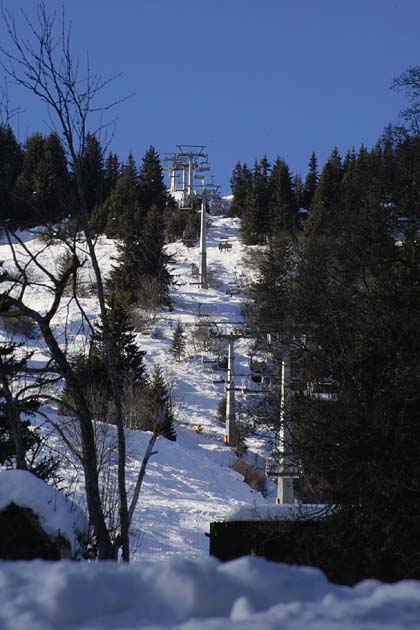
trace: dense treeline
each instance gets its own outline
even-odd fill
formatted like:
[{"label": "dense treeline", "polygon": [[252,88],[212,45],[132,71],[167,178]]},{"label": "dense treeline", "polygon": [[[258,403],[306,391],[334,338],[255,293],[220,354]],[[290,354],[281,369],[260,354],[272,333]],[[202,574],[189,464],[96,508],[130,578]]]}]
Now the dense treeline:
[{"label": "dense treeline", "polygon": [[288,166],[284,160],[278,157],[272,166],[266,156],[255,162],[252,170],[245,164],[237,163],[232,174],[231,183],[233,198],[231,209],[232,215],[241,217],[241,227],[242,237],[245,243],[250,245],[266,243],[284,232],[294,233],[301,225],[303,211],[310,208],[318,180],[317,159],[313,153],[309,163],[309,171],[304,184],[298,175],[292,176]]},{"label": "dense treeline", "polygon": [[[188,225],[190,239],[196,238],[196,219],[176,211],[176,204],[166,190],[159,155],[152,146],[147,150],[138,169],[132,154],[122,163],[112,151],[105,157],[100,143],[95,135],[87,133],[81,158],[78,164],[85,196],[91,234],[102,234],[119,240],[119,254],[106,285],[108,313],[113,342],[113,350],[127,417],[136,416],[136,421],[130,419],[130,427],[152,429],[158,407],[165,410],[159,433],[172,440],[176,438],[171,400],[162,374],[157,367],[153,373],[147,374],[143,365],[143,352],[137,348],[133,334],[131,307],[147,310],[170,306],[169,290],[172,280],[170,269],[171,258],[166,253],[166,242],[182,237]],[[0,125],[0,225],[9,231],[44,226],[51,237],[67,239],[79,230],[80,212],[76,178],[71,169],[61,140],[54,132],[46,136],[35,132],[21,147],[9,125]],[[106,351],[100,326],[92,336],[89,354],[74,358],[74,370],[90,406],[92,417],[112,419],[115,412],[106,362]],[[15,432],[6,420],[0,423],[0,458],[2,462],[13,460],[17,468],[28,467],[28,454],[37,435],[29,430],[24,422],[19,422],[20,431]],[[67,414],[73,405],[72,394],[65,387],[62,399],[62,411]],[[65,274],[74,261],[70,254],[62,260],[60,272]],[[10,379],[6,373],[0,388],[2,395]],[[17,419],[21,412],[11,400],[10,408],[15,410]],[[44,464],[39,473],[51,474]],[[139,399],[144,412],[138,417]],[[27,436],[34,437],[31,443]]]},{"label": "dense treeline", "polygon": [[[131,153],[125,162],[121,162],[116,154],[109,152],[106,157],[96,135],[87,133],[79,165],[83,187],[86,192],[86,204],[90,219],[90,228],[93,234],[102,234],[120,241],[120,256],[109,283],[109,292],[113,294],[113,299],[127,306],[149,299],[148,293],[153,289],[157,305],[170,306],[169,289],[172,279],[169,271],[170,259],[165,252],[165,243],[184,236],[193,242],[197,238],[198,225],[195,213],[177,213],[175,202],[166,190],[159,155],[153,147],[147,149],[139,169]],[[9,125],[0,125],[0,222],[12,229],[18,229],[63,223],[77,231],[79,211],[75,176],[71,170],[60,138],[54,132],[46,136],[34,132],[21,147]]]},{"label": "dense treeline", "polygon": [[[314,154],[300,197],[285,164],[278,160],[271,169],[265,157],[251,172],[246,166],[237,165],[232,180],[235,192],[234,211],[243,217],[243,235],[248,243],[267,243],[259,268],[259,279],[252,289],[251,322],[263,341],[266,331],[277,332],[284,346],[276,345],[279,360],[286,344],[291,348],[292,376],[291,441],[284,447],[291,449],[300,461],[303,476],[297,490],[303,499],[335,504],[334,527],[314,548],[310,561],[327,560],[333,565],[339,549],[348,580],[371,576],[392,579],[419,575],[420,479],[418,472],[420,449],[420,268],[419,226],[420,216],[420,135],[390,126],[374,148],[349,152],[343,159],[335,148],[319,174]],[[304,225],[296,219],[298,205],[309,211]]]}]

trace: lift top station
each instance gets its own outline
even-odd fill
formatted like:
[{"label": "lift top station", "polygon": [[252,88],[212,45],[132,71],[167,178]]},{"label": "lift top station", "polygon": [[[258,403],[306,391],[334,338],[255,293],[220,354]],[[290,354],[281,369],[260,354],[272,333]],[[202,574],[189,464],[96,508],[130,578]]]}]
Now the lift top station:
[{"label": "lift top station", "polygon": [[208,155],[205,151],[206,147],[203,145],[177,145],[178,151],[166,154],[163,161],[164,169],[169,172],[170,178],[170,185],[169,190],[178,202],[180,209],[191,209],[190,197],[195,192],[194,179],[200,179],[203,186],[205,178],[205,173],[211,170],[208,161]]},{"label": "lift top station", "polygon": [[163,161],[163,167],[165,171],[169,173],[170,182],[169,189],[170,194],[174,197],[178,204],[178,208],[187,210],[192,208],[191,199],[191,195],[196,195],[206,201],[209,206],[216,209],[222,207],[222,201],[219,192],[221,187],[215,184],[211,176],[211,182],[206,181],[206,176],[210,170],[210,165],[208,161],[208,155],[205,145],[192,145],[178,144],[176,152],[165,154]]},{"label": "lift top station", "polygon": [[[165,154],[162,167],[169,173],[170,181],[169,191],[177,203],[180,210],[193,210],[193,196],[198,197],[201,201],[200,239],[199,262],[199,281],[195,284],[204,289],[208,289],[207,276],[206,226],[206,213],[212,209],[217,211],[223,208],[222,199],[219,193],[220,187],[214,184],[213,177],[211,183],[206,182],[206,174],[210,171],[210,167],[205,145],[190,145],[178,144],[176,152]],[[200,180],[200,184],[195,184],[195,180]]]}]

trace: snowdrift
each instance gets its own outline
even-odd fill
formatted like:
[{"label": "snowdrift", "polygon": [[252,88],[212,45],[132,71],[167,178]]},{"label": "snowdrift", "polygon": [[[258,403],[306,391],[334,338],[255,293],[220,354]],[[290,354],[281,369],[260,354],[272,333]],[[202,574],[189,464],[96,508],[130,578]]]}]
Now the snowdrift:
[{"label": "snowdrift", "polygon": [[212,559],[197,561],[175,560],[154,563],[146,562],[127,566],[110,563],[78,563],[64,562],[0,563],[0,627],[6,630],[72,630],[151,629],[175,628],[187,630],[316,630],[361,630],[418,629],[420,625],[420,584],[412,581],[389,585],[373,581],[364,582],[353,588],[336,586],[329,583],[321,572],[315,569],[274,564],[258,558],[246,557],[223,565]]},{"label": "snowdrift", "polygon": [[70,544],[73,557],[80,555],[83,542],[87,537],[89,532],[88,522],[85,515],[71,500],[43,481],[27,471],[21,470],[1,470],[0,475],[0,511],[12,503],[22,508],[30,508],[38,517],[41,526],[54,542],[61,534]]}]

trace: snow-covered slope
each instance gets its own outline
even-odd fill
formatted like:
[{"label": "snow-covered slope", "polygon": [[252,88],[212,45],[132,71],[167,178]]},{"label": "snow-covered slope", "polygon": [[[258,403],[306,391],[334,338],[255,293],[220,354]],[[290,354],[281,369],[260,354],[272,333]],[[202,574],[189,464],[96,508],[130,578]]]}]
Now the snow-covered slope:
[{"label": "snow-covered slope", "polygon": [[[173,310],[160,313],[149,334],[137,336],[140,346],[147,351],[146,363],[161,365],[168,380],[171,384],[177,412],[177,440],[175,444],[160,439],[157,453],[149,466],[137,513],[136,526],[141,530],[139,557],[201,557],[208,553],[208,540],[204,535],[211,521],[222,520],[234,507],[265,502],[262,495],[251,490],[243,481],[243,477],[229,467],[235,457],[230,448],[223,445],[224,428],[216,419],[217,404],[225,393],[221,377],[225,374],[213,370],[209,363],[202,363],[202,358],[211,360],[215,352],[204,352],[204,356],[195,356],[179,363],[172,359],[169,351],[175,325],[178,320],[185,326],[188,355],[196,355],[197,349],[191,341],[191,331],[197,323],[217,322],[219,331],[236,326],[231,322],[242,322],[243,285],[247,279],[242,261],[243,247],[239,238],[239,220],[212,216],[207,238],[207,259],[210,289],[199,289],[191,273],[192,265],[198,264],[198,247],[188,248],[178,242],[170,245],[168,249],[177,262],[174,271],[178,285],[172,290]],[[248,370],[246,353],[248,341],[239,341],[236,345],[235,371],[239,384]],[[138,466],[138,453],[142,453],[142,445],[132,449],[137,455],[130,463],[130,470]],[[249,442],[250,450],[255,446],[255,453],[263,448],[263,443],[255,439]],[[223,240],[232,246],[225,252],[220,252],[218,245]],[[137,433],[132,438],[136,444],[144,444],[144,435]],[[197,435],[192,429],[197,424],[202,424],[203,432]],[[230,295],[232,288],[239,292]]]},{"label": "snow-covered slope", "polygon": [[[243,247],[239,238],[239,223],[237,219],[213,217],[208,230],[207,247],[207,260],[210,289],[199,289],[191,272],[193,264],[198,265],[199,247],[187,248],[178,241],[167,248],[177,262],[173,271],[177,284],[172,292],[173,310],[160,313],[150,331],[144,335],[138,335],[139,344],[146,352],[146,364],[160,364],[168,381],[171,385],[177,414],[177,442],[173,444],[161,438],[157,448],[158,452],[149,465],[134,524],[138,535],[134,547],[138,558],[161,558],[175,556],[186,558],[202,557],[208,555],[208,540],[205,536],[211,521],[223,519],[232,508],[247,504],[261,503],[265,498],[253,491],[243,481],[243,477],[229,467],[234,457],[230,448],[223,445],[224,428],[216,419],[217,406],[224,393],[223,383],[216,383],[224,374],[213,370],[210,364],[202,362],[202,358],[209,359],[215,354],[209,351],[179,363],[172,359],[169,351],[175,326],[178,319],[185,326],[188,355],[197,355],[197,349],[191,341],[191,332],[197,323],[216,321],[220,331],[224,328],[223,322],[241,322],[243,294],[229,295],[230,288],[239,286],[244,280],[245,271],[242,266]],[[129,461],[129,471],[135,471],[139,464],[139,455],[145,448],[145,436],[133,431],[131,452],[136,454]],[[238,374],[247,371],[246,357],[239,352],[246,351],[246,343],[242,342],[237,347],[238,352],[235,370]],[[221,253],[218,246],[222,240],[231,243],[231,250]],[[203,432],[197,435],[192,429],[197,424],[202,424]]]},{"label": "snow-covered slope", "polygon": [[[183,630],[301,630],[391,630],[420,628],[420,588],[417,582],[405,581],[391,586],[368,580],[353,588],[330,585],[319,570],[269,563],[259,558],[245,558],[223,565],[208,557],[208,540],[205,535],[211,521],[221,519],[236,509],[236,515],[271,512],[266,500],[247,486],[240,475],[231,469],[232,452],[222,441],[224,429],[216,420],[216,408],[224,390],[219,374],[205,363],[190,341],[188,351],[193,356],[178,364],[168,354],[175,323],[179,318],[189,332],[199,320],[216,321],[221,331],[225,322],[241,321],[242,286],[246,280],[246,272],[241,263],[243,248],[238,238],[238,221],[214,216],[209,232],[208,263],[212,288],[200,291],[191,276],[191,264],[198,264],[198,247],[188,249],[178,242],[169,247],[177,260],[174,271],[178,282],[172,293],[174,310],[159,313],[147,332],[138,335],[139,345],[147,351],[146,362],[150,365],[160,363],[172,387],[177,411],[177,442],[159,439],[147,471],[131,531],[134,565],[124,566],[107,563],[0,563],[0,627],[6,630],[125,629],[161,630],[168,628]],[[43,428],[53,449],[61,455],[61,473],[74,501],[83,505],[83,481],[80,472],[57,434],[47,423]],[[62,342],[74,350],[84,345],[85,328],[75,304],[66,302],[53,320]],[[127,472],[130,493],[148,441],[148,434],[138,431],[127,431]],[[97,426],[102,457],[109,463],[111,507],[115,508],[113,489],[115,427]],[[41,252],[42,242],[27,233],[24,245],[37,251],[47,267],[54,270],[64,249],[58,244]],[[83,270],[84,296],[81,300],[88,317],[93,321],[98,311],[95,296],[89,293],[92,272],[87,265]],[[247,382],[247,340],[236,342],[236,383]],[[98,243],[98,254],[105,272],[110,269],[116,244],[102,237]],[[39,286],[28,295],[32,308],[45,309],[49,298],[47,290]],[[26,342],[37,351],[32,362],[38,366],[48,357],[40,338]],[[257,460],[265,445],[262,439],[248,439],[249,450]],[[52,422],[70,422],[46,406],[44,411]],[[4,243],[0,248],[0,260],[10,260],[9,248]],[[218,243],[227,239],[233,248],[219,253]],[[71,344],[65,334],[66,329],[77,336]],[[196,435],[192,426],[201,423],[204,431]],[[230,296],[232,286],[240,290]]]},{"label": "snow-covered slope", "polygon": [[[243,505],[264,502],[264,498],[245,484],[241,475],[231,469],[230,465],[235,457],[230,448],[223,444],[224,427],[216,420],[217,405],[224,394],[223,373],[214,371],[208,363],[202,363],[202,356],[191,341],[191,332],[197,323],[212,320],[222,332],[225,322],[242,322],[241,308],[243,297],[241,291],[231,296],[246,279],[241,260],[243,248],[238,236],[238,219],[212,217],[208,232],[208,250],[209,290],[199,289],[191,273],[193,264],[198,264],[199,247],[186,248],[180,241],[167,247],[175,262],[173,272],[177,285],[172,289],[173,310],[157,313],[154,321],[144,333],[136,335],[140,347],[147,352],[145,360],[149,367],[159,363],[172,390],[176,413],[177,442],[159,439],[148,468],[131,530],[134,559],[160,559],[174,556],[186,558],[204,557],[208,555],[208,539],[205,535],[211,521],[223,519],[228,512]],[[53,321],[62,341],[71,352],[83,347],[87,329],[74,302],[65,301]],[[61,472],[75,501],[84,506],[82,477],[59,438],[52,432],[50,442],[62,455],[63,466]],[[128,491],[132,491],[149,436],[141,431],[127,431],[128,445],[127,477]],[[47,248],[41,240],[28,233],[25,237],[25,246],[31,251],[39,251],[39,260],[48,268],[55,271],[65,250],[59,243]],[[185,326],[189,358],[176,363],[169,351],[175,326],[179,319]],[[88,290],[93,280],[92,271],[87,263],[82,271],[82,285],[85,289],[81,301],[84,309],[91,322],[97,317],[98,310],[95,295]],[[98,258],[105,275],[109,270],[117,250],[114,242],[101,236],[97,245]],[[28,294],[27,300],[32,308],[43,311],[51,298],[44,288],[37,287]],[[246,355],[247,342],[241,341],[237,344],[236,374],[244,374],[248,371]],[[38,365],[48,357],[41,339],[27,341],[36,351],[33,361]],[[53,422],[62,423],[65,419],[47,407],[44,411]],[[9,247],[5,244],[0,247],[0,258],[11,264]],[[232,248],[222,254],[218,246],[221,240],[229,242]],[[108,427],[106,439],[108,443],[114,442],[113,427]],[[202,424],[203,432],[197,435],[192,428],[197,424]],[[264,444],[255,440],[249,444],[259,450]],[[18,246],[18,255],[25,258],[25,252]],[[207,352],[205,357],[210,358],[215,352]],[[83,259],[83,243],[80,247]]]},{"label": "snow-covered slope", "polygon": [[[178,432],[176,444],[160,438],[156,449],[157,453],[150,462],[131,531],[133,538],[133,560],[172,558],[202,558],[208,555],[208,539],[204,534],[209,531],[209,522],[223,519],[234,506],[263,501],[263,497],[250,489],[243,481],[243,477],[229,468],[231,454],[226,447],[214,443],[210,438],[198,436],[182,427]],[[133,483],[140,464],[139,458],[147,443],[147,435],[132,431],[129,437],[129,449],[134,456],[129,457],[128,474]]]}]

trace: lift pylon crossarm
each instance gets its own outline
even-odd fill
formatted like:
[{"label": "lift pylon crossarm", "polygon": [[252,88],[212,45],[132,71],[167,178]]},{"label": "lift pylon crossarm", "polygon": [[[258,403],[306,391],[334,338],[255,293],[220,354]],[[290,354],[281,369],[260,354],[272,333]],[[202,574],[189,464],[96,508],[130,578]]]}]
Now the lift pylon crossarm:
[{"label": "lift pylon crossarm", "polygon": [[263,394],[267,394],[271,390],[259,390],[242,387],[236,386],[238,387],[227,387],[226,386],[225,391],[237,391],[242,393],[259,395]]},{"label": "lift pylon crossarm", "polygon": [[179,155],[192,155],[200,157],[208,158],[208,154],[205,151],[207,145],[195,145],[179,144],[175,146],[177,146],[179,150]]}]

